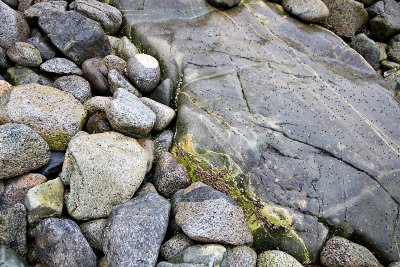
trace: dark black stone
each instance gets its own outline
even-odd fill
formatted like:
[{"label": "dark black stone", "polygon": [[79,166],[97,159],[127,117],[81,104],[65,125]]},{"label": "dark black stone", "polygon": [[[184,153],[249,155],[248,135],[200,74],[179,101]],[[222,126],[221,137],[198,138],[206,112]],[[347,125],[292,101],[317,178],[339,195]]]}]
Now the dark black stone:
[{"label": "dark black stone", "polygon": [[95,114],[88,119],[86,126],[86,131],[91,134],[97,133],[101,133],[109,131],[113,130],[112,129],[106,116],[105,113],[98,113],[96,114]]},{"label": "dark black stone", "polygon": [[40,53],[43,60],[44,61],[46,61],[56,56],[56,52],[54,48],[42,37],[35,36],[28,39],[26,42],[32,44],[35,48],[39,50]]},{"label": "dark black stone", "polygon": [[40,173],[45,176],[49,179],[53,179],[57,177],[59,174],[61,172],[65,156],[65,152],[63,151],[52,151],[51,153],[51,157],[50,162],[41,168],[40,167],[39,173]]},{"label": "dark black stone", "polygon": [[107,77],[108,73],[108,69],[103,59],[101,58],[91,58],[82,63],[82,68],[83,74],[86,79],[90,84],[94,95],[105,95],[109,92],[109,87]]},{"label": "dark black stone", "polygon": [[174,92],[173,84],[171,80],[172,79],[167,78],[150,94],[149,98],[168,106],[171,107],[173,102]]}]

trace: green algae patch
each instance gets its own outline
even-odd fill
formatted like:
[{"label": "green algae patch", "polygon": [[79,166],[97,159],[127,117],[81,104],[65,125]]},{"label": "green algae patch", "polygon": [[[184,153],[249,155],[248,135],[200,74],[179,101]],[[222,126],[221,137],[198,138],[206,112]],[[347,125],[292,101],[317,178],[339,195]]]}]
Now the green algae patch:
[{"label": "green algae patch", "polygon": [[272,204],[262,202],[253,193],[251,187],[249,177],[243,174],[240,168],[229,156],[225,154],[207,150],[203,148],[196,148],[194,143],[190,134],[186,134],[173,147],[172,152],[180,163],[184,165],[190,176],[192,182],[200,181],[212,187],[233,197],[239,205],[243,208],[248,224],[249,228],[253,234],[254,240],[252,247],[259,253],[263,251],[279,248],[292,255],[300,261],[304,263],[310,263],[312,260],[309,252],[300,236],[296,232],[292,225],[292,218],[285,208]]},{"label": "green algae patch", "polygon": [[67,149],[68,144],[72,137],[66,133],[60,132],[52,132],[50,133],[40,133],[40,134],[42,137],[48,144],[51,150],[56,151],[62,151]]}]

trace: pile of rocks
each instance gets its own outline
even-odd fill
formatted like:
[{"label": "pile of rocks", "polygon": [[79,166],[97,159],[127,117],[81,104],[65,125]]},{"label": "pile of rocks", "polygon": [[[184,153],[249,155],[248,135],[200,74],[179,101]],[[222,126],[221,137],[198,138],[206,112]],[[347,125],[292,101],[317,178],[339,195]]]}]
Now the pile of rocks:
[{"label": "pile of rocks", "polygon": [[[224,266],[303,266],[296,259],[284,252],[275,250],[256,253],[249,245],[254,241],[243,210],[231,197],[200,182],[191,183],[188,173],[169,151],[173,140],[172,123],[176,115],[171,103],[174,95],[172,82],[168,79],[161,80],[160,64],[155,57],[141,53],[129,39],[113,37],[122,25],[122,15],[119,10],[107,4],[93,0],[77,0],[71,3],[63,1],[0,0],[0,240],[0,265],[11,266]],[[381,266],[376,258],[365,248],[339,237],[332,237],[321,252],[321,263],[325,266]],[[310,11],[303,19],[315,22],[326,18],[328,13],[326,6],[314,0],[317,10]],[[233,7],[239,1],[209,1],[219,7]],[[395,58],[396,44],[389,46],[389,58]],[[296,8],[289,1],[282,3],[295,14]],[[400,41],[393,37],[393,43]]]}]

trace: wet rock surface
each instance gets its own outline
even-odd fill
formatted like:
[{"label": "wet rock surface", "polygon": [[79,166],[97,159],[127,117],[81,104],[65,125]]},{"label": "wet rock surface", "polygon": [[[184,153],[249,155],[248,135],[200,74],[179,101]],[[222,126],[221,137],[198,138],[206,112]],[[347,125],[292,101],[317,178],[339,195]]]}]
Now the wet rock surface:
[{"label": "wet rock surface", "polygon": [[[218,189],[226,189],[238,199],[245,202],[249,211],[260,205],[262,211],[249,219],[257,249],[263,250],[277,247],[293,255],[302,262],[315,261],[327,235],[327,228],[336,229],[346,223],[353,229],[354,237],[361,237],[362,243],[388,261],[398,260],[396,240],[400,234],[397,220],[399,205],[399,142],[398,105],[384,86],[382,81],[360,56],[333,34],[317,26],[305,26],[291,19],[283,18],[283,12],[262,1],[256,1],[227,10],[215,11],[201,1],[192,2],[184,1],[171,3],[161,12],[157,2],[147,0],[143,9],[140,2],[114,1],[121,10],[129,10],[124,15],[136,38],[155,51],[157,58],[168,68],[168,76],[179,85],[177,130],[175,150],[180,161],[193,173],[200,174]],[[343,36],[351,36],[367,22],[367,15],[362,5],[353,1],[341,1],[350,6],[341,16],[352,16],[348,25],[342,22]],[[251,191],[259,202],[245,199],[249,196],[236,190]],[[331,5],[330,12],[331,16],[337,11]],[[276,238],[265,241],[272,233]],[[328,6],[339,1],[324,2]],[[268,223],[279,227],[270,227]],[[339,5],[335,4],[339,13]]]}]

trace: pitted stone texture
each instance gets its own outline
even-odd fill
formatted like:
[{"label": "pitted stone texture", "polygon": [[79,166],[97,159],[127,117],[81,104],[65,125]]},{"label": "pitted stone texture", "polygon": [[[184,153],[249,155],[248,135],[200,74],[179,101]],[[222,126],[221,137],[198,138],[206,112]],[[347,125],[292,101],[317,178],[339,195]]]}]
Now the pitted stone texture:
[{"label": "pitted stone texture", "polygon": [[193,240],[192,240],[184,234],[180,233],[175,235],[164,243],[162,245],[160,249],[160,256],[167,260],[167,261],[172,259],[179,254],[185,249],[195,244]]},{"label": "pitted stone texture", "polygon": [[70,75],[66,76],[63,76],[55,80],[54,85],[57,89],[58,88],[63,91],[67,92],[71,94],[82,103],[84,103],[92,97],[91,88],[89,82],[83,78],[77,75]]},{"label": "pitted stone texture", "polygon": [[41,135],[47,142],[52,150],[65,150],[69,141],[78,131],[82,129],[86,116],[86,112],[82,104],[70,94],[54,88],[35,84],[29,84],[12,87],[7,101],[4,107],[4,120],[8,122],[23,123],[31,127]]},{"label": "pitted stone texture", "polygon": [[168,198],[172,196],[176,192],[181,189],[187,188],[190,184],[190,179],[188,174],[184,166],[177,162],[171,153],[165,152],[160,155],[157,161],[155,170],[153,178],[154,184],[160,193],[164,196]]},{"label": "pitted stone texture", "polygon": [[235,201],[229,196],[210,187],[200,182],[196,182],[184,190],[182,197],[177,207],[177,212],[175,218],[176,222],[180,227],[184,233],[192,239],[203,242],[216,243],[221,243],[235,245],[239,245],[253,242],[252,236],[249,230],[241,207],[237,205]]},{"label": "pitted stone texture", "polygon": [[70,185],[70,192],[66,204],[69,214],[74,218],[80,220],[94,219],[106,217],[110,214],[113,206],[126,202],[133,196],[143,180],[145,175],[148,155],[138,143],[135,139],[113,132],[89,135],[82,131],[71,140],[67,150],[62,172],[60,177],[64,183]]},{"label": "pitted stone texture", "polygon": [[321,22],[326,19],[329,15],[329,10],[325,4],[320,0],[283,0],[282,5],[286,11],[299,18],[309,22]]},{"label": "pitted stone texture", "polygon": [[[333,230],[346,223],[353,227],[357,240],[388,262],[399,261],[397,242],[400,236],[398,214],[400,195],[399,178],[400,116],[399,105],[393,98],[393,92],[388,92],[381,79],[363,58],[335,35],[316,25],[307,25],[290,18],[276,6],[265,1],[255,0],[229,10],[215,11],[203,0],[164,1],[162,6],[155,0],[137,1],[113,0],[114,4],[121,10],[130,10],[123,15],[137,41],[145,44],[165,67],[163,77],[171,78],[180,92],[177,103],[178,111],[175,144],[183,148],[184,156],[178,160],[190,160],[187,165],[196,169],[196,162],[210,162],[214,169],[204,168],[205,175],[215,176],[215,169],[230,171],[224,178],[238,183],[238,192],[247,192],[234,195],[244,201],[249,194],[259,199],[267,214],[257,213],[261,220],[249,218],[255,238],[253,245],[260,251],[278,248],[294,256],[301,262],[316,261],[325,240],[328,226]],[[270,235],[278,236],[271,240]],[[326,226],[318,221],[322,219]]]},{"label": "pitted stone texture", "polygon": [[302,267],[303,265],[290,255],[284,252],[276,250],[272,250],[270,251],[266,251],[261,253],[258,257],[257,263],[257,267]]},{"label": "pitted stone texture", "polygon": [[92,114],[100,112],[105,112],[105,110],[111,105],[112,97],[96,96],[91,98],[87,101],[84,104],[85,109],[87,110],[89,114]]},{"label": "pitted stone texture", "polygon": [[58,74],[63,75],[67,75],[71,74],[82,75],[83,73],[81,69],[73,62],[65,58],[53,58],[49,60],[40,65],[40,69],[43,71],[50,73]]},{"label": "pitted stone texture", "polygon": [[145,192],[127,203],[114,207],[109,219],[109,223],[105,235],[104,251],[107,258],[108,266],[112,267],[127,266],[125,267],[148,266],[155,266],[158,258],[159,250],[167,229],[170,204],[166,199],[153,192]]},{"label": "pitted stone texture", "polygon": [[90,221],[84,223],[80,225],[81,230],[86,239],[92,248],[96,251],[101,252],[103,251],[104,235],[103,236],[104,232],[106,225],[107,227],[108,220],[106,219],[100,219],[96,220]]},{"label": "pitted stone texture", "polygon": [[377,43],[372,40],[373,39],[368,38],[365,34],[361,33],[354,37],[351,41],[351,47],[361,54],[365,59],[374,69],[378,69],[380,67],[381,57],[381,51]]},{"label": "pitted stone texture", "polygon": [[38,2],[28,8],[24,13],[24,17],[27,18],[31,19],[36,18],[36,19],[43,15],[53,12],[57,11],[59,12],[63,12],[67,10],[67,8],[68,2],[64,1],[49,1],[45,2]]},{"label": "pitted stone texture", "polygon": [[55,46],[70,59],[80,66],[85,60],[96,57],[104,57],[111,53],[111,47],[107,37],[100,25],[96,22],[74,11],[68,11],[66,12],[52,12],[44,15],[39,18],[39,26],[47,35]]},{"label": "pitted stone texture", "polygon": [[61,216],[63,207],[64,193],[64,187],[59,177],[36,186],[32,188],[27,192],[25,200],[25,204],[28,210],[28,220],[29,224],[34,225],[38,223],[42,220],[46,218],[53,217],[57,217]]},{"label": "pitted stone texture", "polygon": [[0,47],[1,47],[7,50],[9,48],[16,42],[23,42],[29,37],[30,31],[29,26],[25,19],[18,12],[11,8],[6,4],[2,1],[0,1]]},{"label": "pitted stone texture", "polygon": [[169,150],[171,147],[173,140],[173,138],[174,134],[172,130],[169,129],[162,132],[154,137],[155,151],[154,150],[156,161],[160,157],[162,153],[167,152],[169,152]]},{"label": "pitted stone texture", "polygon": [[43,220],[33,229],[32,233],[35,238],[35,247],[41,262],[50,267],[66,267],[75,266],[96,267],[96,256],[81,232],[79,226],[74,221],[67,219],[61,219],[52,218]]},{"label": "pitted stone texture", "polygon": [[[0,244],[5,245],[9,247],[19,253],[20,255],[25,256],[27,252],[27,239],[26,235],[27,225],[26,217],[27,213],[25,206],[21,203],[17,203],[11,207],[4,209],[0,209]],[[4,266],[1,263],[1,255],[0,258],[0,266]]]},{"label": "pitted stone texture", "polygon": [[144,104],[133,94],[122,88],[118,88],[114,94],[113,99],[109,107],[105,111],[112,127],[115,130],[126,135],[134,137],[139,137],[146,136],[153,128],[156,122],[156,114],[148,107]]},{"label": "pitted stone texture", "polygon": [[361,266],[366,267],[383,267],[371,252],[366,248],[362,246],[340,237],[333,237],[328,240],[324,246],[320,256],[320,260],[323,266],[327,267],[336,266],[357,267]]},{"label": "pitted stone texture", "polygon": [[119,57],[115,55],[109,55],[103,58],[104,62],[110,71],[114,69],[117,70],[122,76],[125,72],[126,64],[126,61]]},{"label": "pitted stone texture", "polygon": [[35,131],[31,128],[23,124],[7,123],[0,126],[0,180],[15,177],[27,173],[32,170],[34,170],[46,164],[50,159],[50,148],[44,139]]},{"label": "pitted stone texture", "polygon": [[40,52],[32,45],[28,43],[22,42],[17,42],[7,50],[7,55],[12,61],[21,66],[31,67],[35,67],[40,65],[42,62],[42,60]]},{"label": "pitted stone texture", "polygon": [[118,30],[122,23],[122,15],[120,11],[116,8],[108,4],[94,0],[75,0],[75,10],[79,12],[89,18],[100,23],[107,34],[112,35]]},{"label": "pitted stone texture", "polygon": [[322,0],[329,9],[329,15],[324,24],[338,35],[342,37],[352,37],[363,26],[367,23],[368,19],[368,12],[364,9],[363,4],[358,2],[354,0]]},{"label": "pitted stone texture", "polygon": [[167,128],[171,122],[175,117],[176,113],[173,109],[165,105],[151,99],[149,98],[143,97],[139,99],[156,114],[156,120],[153,129],[153,131],[159,132]]},{"label": "pitted stone texture", "polygon": [[160,81],[161,73],[159,64],[157,60],[153,57],[149,55],[145,54],[137,54],[130,58],[127,62],[127,75],[130,80],[138,90],[144,93],[151,93],[158,85]]},{"label": "pitted stone texture", "polygon": [[257,261],[257,254],[252,248],[245,246],[238,246],[227,250],[227,263],[229,267],[240,267],[244,266],[251,267],[256,267]]},{"label": "pitted stone texture", "polygon": [[110,90],[113,94],[118,88],[122,88],[133,94],[138,97],[141,97],[141,93],[134,87],[130,84],[130,82],[126,80],[124,76],[116,70],[115,69],[111,69],[108,73],[108,83],[110,87]]},{"label": "pitted stone texture", "polygon": [[31,188],[43,183],[47,181],[46,177],[40,174],[34,173],[30,173],[21,176],[4,181],[4,190],[0,194],[0,210],[4,208],[12,207],[15,203],[24,203],[26,194]]}]

